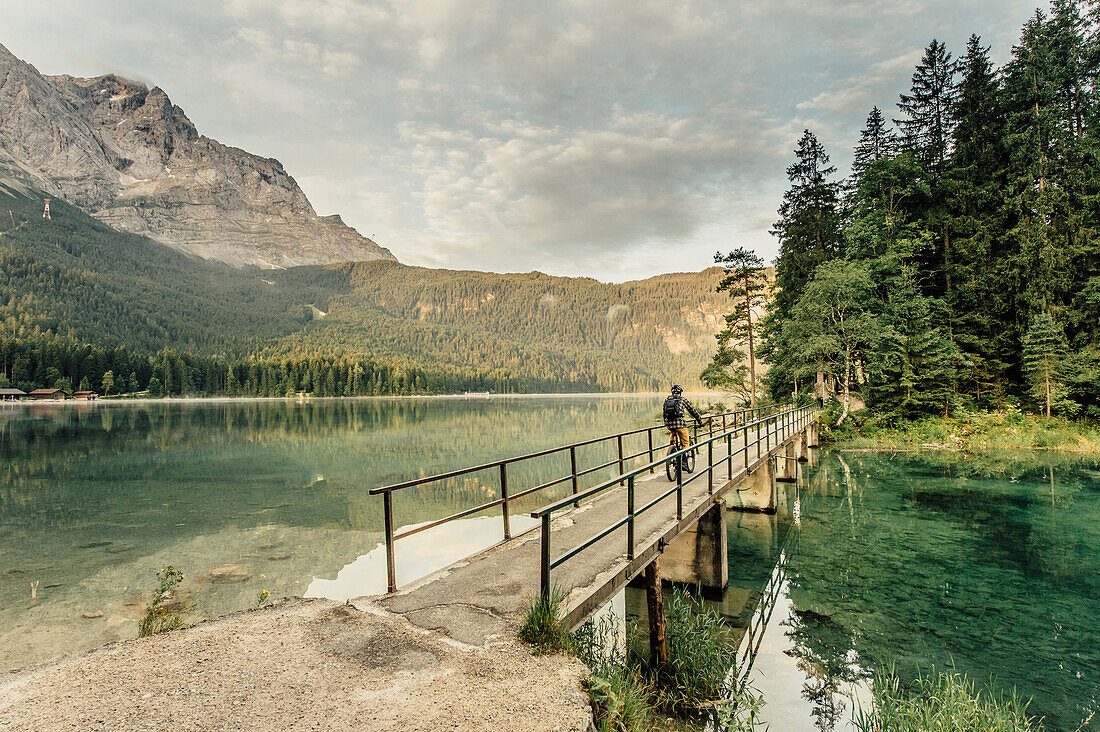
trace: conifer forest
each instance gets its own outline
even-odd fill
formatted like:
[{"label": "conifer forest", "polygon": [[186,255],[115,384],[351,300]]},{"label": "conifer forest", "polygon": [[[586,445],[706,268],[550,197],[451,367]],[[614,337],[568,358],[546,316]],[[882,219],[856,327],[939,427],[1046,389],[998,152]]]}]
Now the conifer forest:
[{"label": "conifer forest", "polygon": [[[790,181],[773,232],[781,246],[776,265],[776,294],[763,321],[762,357],[770,364],[766,386],[774,398],[813,391],[816,384],[837,395],[845,415],[856,396],[888,420],[950,413],[959,408],[995,408],[1013,404],[1046,415],[1100,419],[1100,62],[1100,5],[1055,0],[1048,10],[1036,12],[1026,23],[1007,63],[996,68],[982,39],[973,35],[959,53],[932,39],[895,107],[870,108],[848,178],[839,175],[823,145],[811,130],[804,131],[787,174]],[[746,367],[724,351],[727,373]]]}]

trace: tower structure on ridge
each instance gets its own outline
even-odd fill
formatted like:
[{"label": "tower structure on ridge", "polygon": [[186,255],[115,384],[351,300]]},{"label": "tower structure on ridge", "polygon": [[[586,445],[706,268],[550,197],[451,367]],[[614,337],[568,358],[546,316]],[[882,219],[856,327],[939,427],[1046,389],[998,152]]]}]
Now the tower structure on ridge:
[{"label": "tower structure on ridge", "polygon": [[48,220],[52,220],[50,212],[50,205],[51,198],[44,198],[44,209],[42,217]]}]

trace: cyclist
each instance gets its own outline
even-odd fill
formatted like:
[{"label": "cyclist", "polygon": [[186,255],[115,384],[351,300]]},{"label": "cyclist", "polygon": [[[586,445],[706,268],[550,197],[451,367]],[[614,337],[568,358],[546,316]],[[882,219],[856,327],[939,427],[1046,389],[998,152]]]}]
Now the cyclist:
[{"label": "cyclist", "polygon": [[666,398],[663,408],[663,418],[666,428],[670,431],[671,441],[677,445],[680,450],[690,446],[690,436],[685,419],[684,410],[686,409],[694,419],[698,427],[702,426],[701,416],[691,403],[682,396],[683,390],[679,385],[673,385],[671,389],[671,395]]}]

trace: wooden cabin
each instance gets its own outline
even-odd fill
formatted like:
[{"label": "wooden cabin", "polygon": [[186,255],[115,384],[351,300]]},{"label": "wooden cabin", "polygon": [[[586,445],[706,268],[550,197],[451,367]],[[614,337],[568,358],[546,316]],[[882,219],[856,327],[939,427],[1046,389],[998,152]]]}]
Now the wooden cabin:
[{"label": "wooden cabin", "polygon": [[2,388],[0,391],[0,401],[19,401],[27,397],[26,393],[19,389],[13,388]]},{"label": "wooden cabin", "polygon": [[99,399],[98,394],[92,391],[83,390],[74,392],[73,397],[74,400],[80,400],[89,401]]},{"label": "wooden cabin", "polygon": [[63,390],[59,389],[35,389],[27,395],[28,399],[36,401],[60,401],[65,399],[65,394]]}]

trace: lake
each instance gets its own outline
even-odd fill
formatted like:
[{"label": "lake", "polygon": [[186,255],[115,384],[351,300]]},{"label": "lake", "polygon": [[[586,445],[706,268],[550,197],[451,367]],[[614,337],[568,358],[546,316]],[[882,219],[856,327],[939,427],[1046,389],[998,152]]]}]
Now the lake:
[{"label": "lake", "polygon": [[[160,568],[170,564],[187,574],[183,585],[200,618],[253,606],[259,593],[344,598],[385,591],[380,498],[366,494],[372,487],[654,423],[660,396],[582,396],[120,403],[7,406],[0,411],[0,664],[3,671],[134,635]],[[766,698],[765,713],[775,730],[845,729],[854,698],[865,697],[867,672],[891,663],[903,677],[952,666],[983,684],[994,674],[998,689],[1017,688],[1052,730],[1071,730],[1100,703],[1100,578],[1100,459],[1035,453],[973,457],[952,453],[899,454],[822,451],[776,517],[730,512],[730,591],[713,601],[739,627],[754,625],[751,682]],[[491,514],[421,533],[398,544],[399,581],[405,582],[501,539],[501,520]],[[402,493],[394,505],[397,525],[424,523],[497,496],[492,472]],[[513,491],[564,473],[562,464],[536,463],[512,476]],[[513,512],[513,532],[529,525],[520,513],[552,499],[553,493],[530,497]],[[611,457],[603,447],[581,456],[588,465]]]},{"label": "lake", "polygon": [[[659,396],[577,396],[272,401],[154,402],[8,406],[0,412],[0,671],[136,635],[137,623],[157,584],[156,572],[169,564],[182,570],[196,617],[210,617],[254,605],[259,593],[346,598],[385,591],[381,499],[367,492],[381,485],[654,423],[659,411]],[[496,514],[444,526],[400,542],[398,550],[399,581],[406,582],[502,539],[502,520]],[[403,493],[395,501],[395,522],[401,526],[432,520],[498,496],[495,471]],[[542,461],[511,473],[512,491],[562,473],[562,466]],[[518,501],[514,512],[529,511],[556,496],[551,492]],[[592,448],[578,456],[590,465],[610,458],[605,448]],[[514,533],[534,522],[519,514],[511,519]]]},{"label": "lake", "polygon": [[997,689],[1032,699],[1030,714],[1044,717],[1046,730],[1073,732],[1100,703],[1100,458],[1024,452],[968,456],[952,452],[911,454],[824,452],[817,467],[805,467],[798,493],[797,524],[793,492],[788,490],[787,509],[762,529],[759,520],[730,534],[731,593],[740,587],[758,594],[775,572],[760,569],[786,550],[773,610],[749,679],[766,700],[765,716],[775,730],[847,729],[854,698],[867,700],[867,673],[891,665],[904,681],[935,669],[965,672],[984,689],[992,678]]}]

